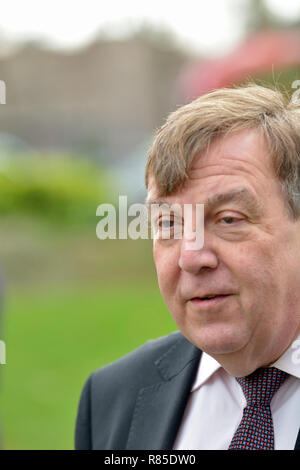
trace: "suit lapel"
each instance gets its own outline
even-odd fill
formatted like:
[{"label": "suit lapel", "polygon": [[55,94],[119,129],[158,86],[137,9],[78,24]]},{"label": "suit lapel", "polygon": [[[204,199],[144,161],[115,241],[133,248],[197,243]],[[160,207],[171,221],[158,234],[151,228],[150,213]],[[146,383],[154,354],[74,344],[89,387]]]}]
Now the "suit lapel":
[{"label": "suit lapel", "polygon": [[295,446],[294,450],[300,450],[300,428],[298,434],[298,435]]},{"label": "suit lapel", "polygon": [[175,439],[182,418],[193,381],[197,370],[201,352],[193,345],[180,335],[178,341],[161,357],[155,362],[155,366],[158,370],[162,380],[150,386],[140,389],[137,399],[126,448],[132,450],[136,450],[140,449],[147,450],[155,449],[160,450],[171,449]]}]

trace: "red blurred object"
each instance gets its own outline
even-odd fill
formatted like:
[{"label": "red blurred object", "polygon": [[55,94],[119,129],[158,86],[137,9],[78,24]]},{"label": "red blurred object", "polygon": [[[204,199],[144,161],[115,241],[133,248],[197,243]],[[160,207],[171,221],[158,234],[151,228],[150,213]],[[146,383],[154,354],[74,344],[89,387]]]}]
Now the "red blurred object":
[{"label": "red blurred object", "polygon": [[223,57],[213,60],[200,61],[192,64],[184,71],[181,80],[181,89],[185,98],[190,100],[215,89],[223,87],[230,86],[239,82],[246,78],[250,78],[263,71],[292,66],[300,64],[300,30],[278,31],[273,30],[257,33],[249,37],[235,50],[231,53]]}]

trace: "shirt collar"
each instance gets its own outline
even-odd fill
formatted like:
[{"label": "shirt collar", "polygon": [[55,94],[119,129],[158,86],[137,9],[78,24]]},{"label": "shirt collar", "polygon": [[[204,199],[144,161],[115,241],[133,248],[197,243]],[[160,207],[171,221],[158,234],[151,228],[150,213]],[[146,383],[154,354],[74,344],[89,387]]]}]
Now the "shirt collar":
[{"label": "shirt collar", "polygon": [[216,372],[221,366],[213,357],[209,355],[204,352],[202,352],[196,377],[194,383],[192,387],[191,392],[195,391],[198,388]]},{"label": "shirt collar", "polygon": [[273,363],[270,367],[275,367],[285,372],[298,378],[300,378],[300,334],[297,338],[282,355],[282,356]]},{"label": "shirt collar", "polygon": [[[270,367],[275,367],[285,372],[298,378],[300,378],[300,334],[296,339],[283,354],[280,358],[275,361]],[[224,370],[220,364],[211,356],[203,352],[202,352],[197,373],[191,391],[192,392],[194,391],[204,384],[217,370],[221,368]]]}]

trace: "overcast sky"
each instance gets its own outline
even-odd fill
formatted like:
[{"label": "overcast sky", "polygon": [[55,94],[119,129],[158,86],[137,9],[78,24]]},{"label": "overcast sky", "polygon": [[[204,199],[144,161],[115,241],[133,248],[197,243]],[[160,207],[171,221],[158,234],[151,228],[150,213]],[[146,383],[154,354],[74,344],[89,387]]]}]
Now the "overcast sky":
[{"label": "overcast sky", "polygon": [[[120,35],[141,20],[147,20],[157,25],[166,25],[180,37],[184,42],[200,52],[205,51],[211,53],[229,48],[243,35],[243,26],[237,13],[237,5],[241,6],[247,0],[186,0],[179,2],[172,0],[74,0],[27,0],[23,2],[19,0],[9,0],[1,3],[0,24],[0,34],[4,37],[14,40],[43,40],[59,47],[76,47],[92,40],[102,26],[109,26],[115,35]],[[281,17],[290,18],[300,13],[300,0],[267,0],[267,4]]]}]

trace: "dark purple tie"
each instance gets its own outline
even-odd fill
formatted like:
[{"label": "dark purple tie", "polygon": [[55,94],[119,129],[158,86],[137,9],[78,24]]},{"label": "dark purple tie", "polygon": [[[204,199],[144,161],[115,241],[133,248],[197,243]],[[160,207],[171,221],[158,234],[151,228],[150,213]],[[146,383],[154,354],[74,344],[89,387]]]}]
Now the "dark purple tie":
[{"label": "dark purple tie", "polygon": [[247,404],[243,411],[243,417],[234,435],[228,450],[274,450],[274,432],[273,423],[270,406],[271,401],[275,393],[285,380],[288,374],[274,367],[260,368],[248,376],[235,378],[241,386],[247,402]]}]

